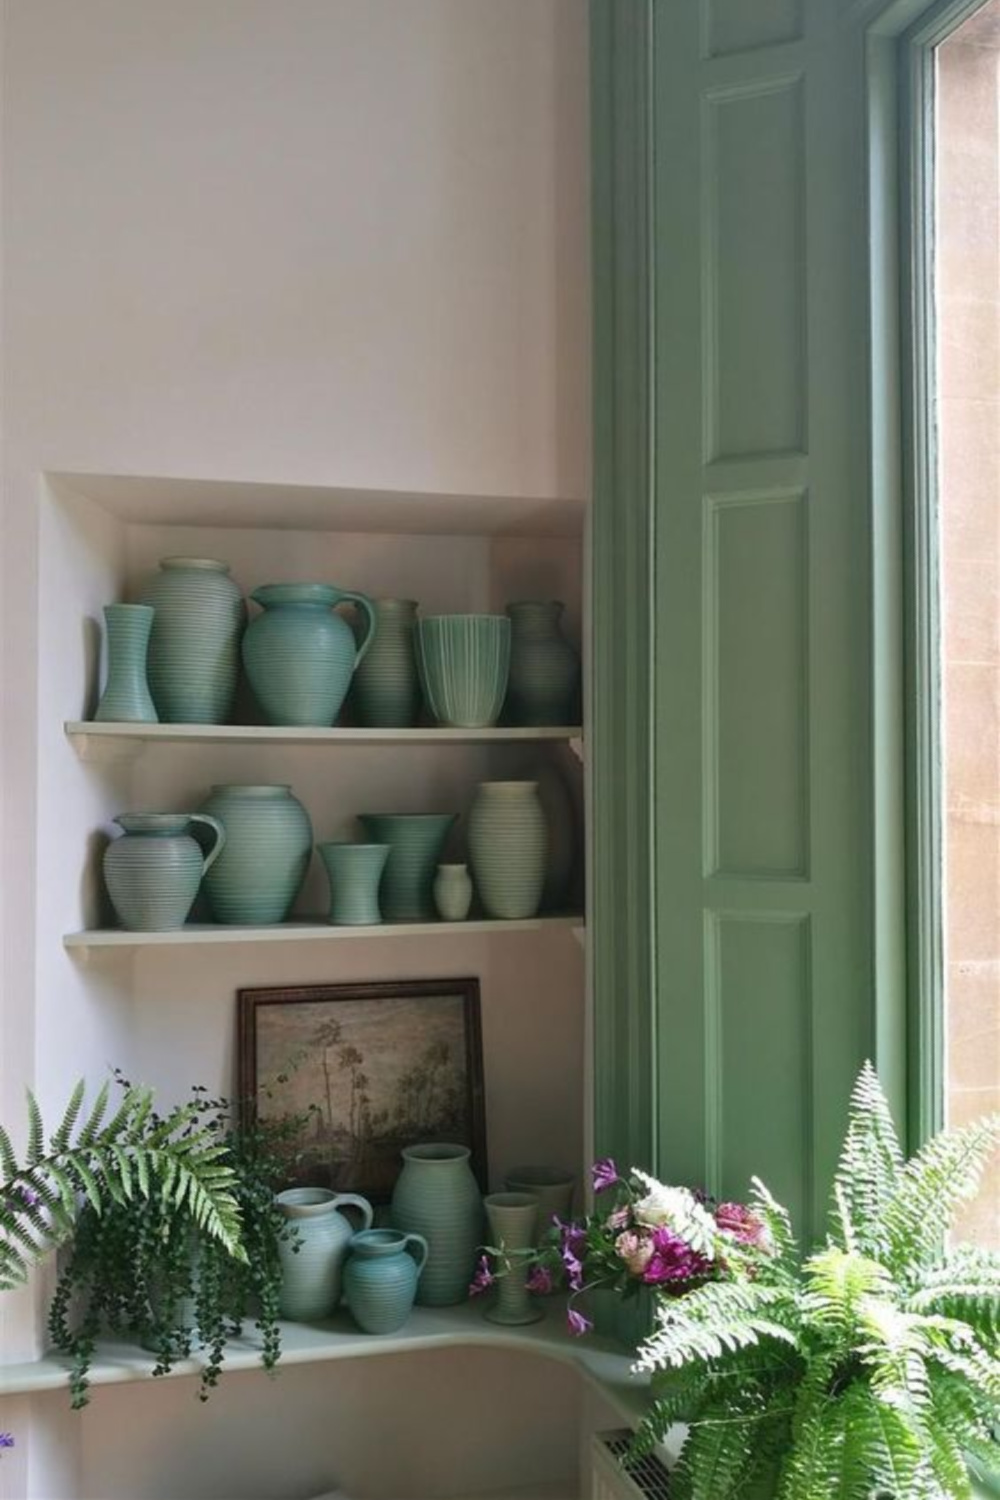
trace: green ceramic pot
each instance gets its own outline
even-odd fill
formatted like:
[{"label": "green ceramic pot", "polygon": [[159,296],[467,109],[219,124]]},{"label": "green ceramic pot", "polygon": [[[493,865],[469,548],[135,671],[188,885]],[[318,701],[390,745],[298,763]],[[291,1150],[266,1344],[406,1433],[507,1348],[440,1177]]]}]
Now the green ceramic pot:
[{"label": "green ceramic pot", "polygon": [[540,908],[545,878],[548,837],[546,821],[537,793],[537,783],[528,781],[481,782],[470,813],[468,827],[469,852],[477,890],[484,909],[490,917],[510,920],[523,919],[535,916]]},{"label": "green ceramic pot", "polygon": [[155,616],[149,646],[149,685],[162,721],[174,723],[224,724],[231,718],[239,671],[239,643],[246,621],[246,608],[238,586],[228,577],[229,567],[224,562],[202,558],[172,557],[161,560],[158,572],[147,579],[140,592],[141,602],[155,607]]},{"label": "green ceramic pot", "polygon": [[102,722],[158,722],[157,710],[149,690],[147,675],[148,648],[154,617],[154,609],[148,605],[112,604],[104,607],[107,649],[107,671],[105,687],[95,715],[96,720]]},{"label": "green ceramic pot", "polygon": [[389,845],[389,852],[381,887],[380,902],[383,919],[388,922],[421,922],[434,920],[436,914],[433,892],[435,870],[450,831],[457,819],[457,814],[417,815],[362,814],[358,816],[370,842]]},{"label": "green ceramic pot", "polygon": [[343,1210],[352,1209],[360,1213],[364,1229],[370,1228],[374,1212],[368,1200],[353,1194],[338,1194],[328,1189],[304,1187],[279,1192],[274,1201],[293,1226],[296,1234],[279,1242],[282,1277],[279,1307],[281,1317],[295,1321],[310,1322],[330,1317],[340,1301],[342,1288],[342,1270],[354,1232]]},{"label": "green ceramic pot", "polygon": [[293,796],[289,785],[216,785],[200,810],[221,821],[227,837],[221,855],[205,877],[205,888],[216,921],[227,924],[268,925],[285,921],[305,879],[313,842],[310,819],[303,805]]},{"label": "green ceramic pot", "polygon": [[379,924],[382,920],[379,898],[379,888],[389,854],[389,846],[384,844],[362,844],[346,842],[325,842],[316,846],[326,871],[330,888],[329,922],[334,925],[358,926]]},{"label": "green ceramic pot", "polygon": [[[109,895],[122,927],[132,931],[169,931],[183,927],[204,876],[217,859],[225,843],[225,830],[216,819],[200,814],[131,813],[117,816],[114,820],[122,829],[124,836],[111,842],[104,853],[103,868]],[[211,828],[214,842],[207,856],[189,831],[191,824],[203,824]]]},{"label": "green ceramic pot", "polygon": [[578,654],[560,633],[560,620],[565,608],[559,601],[520,601],[508,604],[507,609],[512,625],[509,680],[505,709],[507,718],[514,724],[532,726],[571,725],[574,720],[580,680],[580,664]]},{"label": "green ceramic pot", "polygon": [[378,625],[372,645],[359,663],[355,673],[352,700],[358,723],[364,727],[382,728],[409,727],[415,723],[420,709],[421,695],[415,655],[414,633],[417,605],[415,601],[400,599],[380,599],[372,601]]},{"label": "green ceramic pot", "polygon": [[428,1257],[428,1243],[420,1234],[407,1234],[398,1230],[381,1228],[362,1231],[353,1237],[343,1276],[343,1298],[360,1328],[369,1334],[386,1334],[396,1331],[405,1324],[412,1308],[419,1280]]},{"label": "green ceramic pot", "polygon": [[511,630],[509,620],[503,616],[471,614],[431,617],[417,622],[417,663],[427,705],[434,718],[446,726],[471,728],[491,726],[496,723],[504,703],[508,682]]},{"label": "green ceramic pot", "polygon": [[505,1175],[505,1186],[509,1192],[527,1193],[535,1199],[538,1205],[538,1222],[536,1226],[536,1240],[541,1242],[553,1227],[553,1219],[557,1218],[564,1222],[570,1220],[576,1179],[573,1173],[559,1167],[542,1165],[515,1166]]},{"label": "green ceramic pot", "polygon": [[[269,724],[302,727],[330,727],[336,720],[358,664],[363,661],[373,640],[377,622],[372,602],[364,595],[323,584],[274,584],[255,589],[251,596],[264,611],[250,623],[243,640],[242,652],[247,678]],[[346,620],[333,612],[336,606],[349,602],[356,603],[368,622],[360,646],[356,646],[354,634]]]},{"label": "green ceramic pot", "polygon": [[465,1301],[482,1237],[483,1219],[481,1194],[469,1164],[470,1149],[456,1144],[420,1144],[402,1150],[404,1165],[394,1190],[390,1212],[392,1225],[403,1232],[421,1235],[428,1243],[427,1262],[416,1293],[417,1303],[430,1306],[449,1306]]},{"label": "green ceramic pot", "polygon": [[433,892],[436,909],[441,920],[451,922],[460,922],[468,917],[473,895],[473,885],[466,864],[439,864],[433,887]]},{"label": "green ceramic pot", "polygon": [[489,1195],[483,1200],[492,1244],[510,1254],[511,1264],[506,1273],[498,1278],[495,1297],[486,1307],[485,1315],[490,1321],[509,1326],[518,1326],[536,1322],[545,1315],[541,1306],[533,1300],[526,1287],[527,1255],[535,1246],[539,1210],[537,1199],[526,1193],[509,1191]]}]

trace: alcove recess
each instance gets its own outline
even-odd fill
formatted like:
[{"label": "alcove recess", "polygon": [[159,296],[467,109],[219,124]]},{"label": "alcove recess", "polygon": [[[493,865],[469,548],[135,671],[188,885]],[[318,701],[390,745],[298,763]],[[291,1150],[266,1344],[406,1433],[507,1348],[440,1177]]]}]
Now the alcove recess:
[{"label": "alcove recess", "polygon": [[[288,782],[310,812],[316,839],[358,836],[353,816],[358,810],[467,812],[478,780],[526,774],[543,758],[555,759],[575,793],[579,826],[575,910],[583,907],[583,772],[569,740],[441,739],[296,742],[253,737],[104,744],[70,727],[92,718],[98,696],[104,603],[133,598],[139,582],[163,555],[198,555],[224,559],[244,592],[271,581],[324,580],[372,594],[416,598],[423,613],[501,610],[510,598],[562,598],[567,636],[580,646],[583,507],[572,502],[367,492],[209,481],[66,474],[45,476],[40,493],[40,589],[38,883],[39,1048],[41,1093],[55,1105],[81,1073],[96,1084],[113,1064],[155,1088],[163,1103],[184,1097],[194,1082],[225,1093],[234,1087],[235,991],[244,986],[470,975],[481,983],[489,1161],[494,1184],[517,1161],[583,1166],[584,962],[568,921],[521,928],[444,927],[408,935],[380,929],[361,941],[329,941],[329,929],[283,941],[234,941],[125,947],[67,947],[67,936],[111,926],[99,866],[115,813],[130,809],[195,809],[216,781]],[[324,911],[323,878],[315,857],[295,915]]]}]

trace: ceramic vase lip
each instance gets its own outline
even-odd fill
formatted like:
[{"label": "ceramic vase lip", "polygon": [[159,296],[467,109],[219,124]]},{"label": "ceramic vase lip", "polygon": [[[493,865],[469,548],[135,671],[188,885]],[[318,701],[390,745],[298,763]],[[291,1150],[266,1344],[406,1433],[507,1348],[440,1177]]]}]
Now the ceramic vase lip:
[{"label": "ceramic vase lip", "polygon": [[376,1228],[360,1231],[353,1236],[350,1242],[351,1253],[366,1256],[377,1256],[397,1253],[404,1249],[411,1236],[403,1231],[390,1228]]},{"label": "ceramic vase lip", "polygon": [[457,863],[442,862],[437,865],[438,872],[466,872],[468,867],[465,862]]},{"label": "ceramic vase lip", "polygon": [[413,599],[397,597],[373,597],[372,602],[380,609],[393,609],[401,611],[416,611],[419,606],[419,601]]},{"label": "ceramic vase lip", "polygon": [[496,622],[502,626],[509,625],[509,620],[506,615],[477,612],[462,613],[458,612],[449,614],[424,616],[418,623],[421,628],[429,626],[438,626],[444,623],[455,621],[465,622],[472,621],[489,621]]},{"label": "ceramic vase lip", "polygon": [[162,570],[179,569],[196,569],[228,575],[232,569],[229,564],[220,560],[201,557],[185,556],[170,556],[160,560],[158,565]]},{"label": "ceramic vase lip", "polygon": [[224,783],[222,784],[213,784],[210,789],[211,794],[230,792],[234,792],[245,795],[258,797],[291,795],[291,784],[262,784]]},{"label": "ceramic vase lip", "polygon": [[276,606],[287,605],[311,605],[331,610],[341,597],[341,592],[336,586],[320,583],[280,583],[260,586],[252,591],[250,597],[265,609]]},{"label": "ceramic vase lip", "polygon": [[516,1191],[503,1191],[486,1195],[483,1201],[486,1208],[513,1209],[529,1209],[538,1210],[538,1199],[531,1193]]},{"label": "ceramic vase lip", "polygon": [[315,1217],[329,1210],[335,1203],[339,1195],[330,1189],[318,1187],[301,1187],[283,1190],[276,1195],[275,1200],[281,1211],[291,1218],[304,1218]]},{"label": "ceramic vase lip", "polygon": [[322,855],[324,850],[331,850],[335,851],[352,850],[369,853],[376,851],[387,850],[390,846],[384,843],[372,842],[361,842],[350,840],[328,840],[316,844],[317,851]]},{"label": "ceramic vase lip", "polygon": [[530,612],[542,612],[559,616],[565,611],[565,602],[558,600],[527,599],[511,601],[505,606],[509,616],[517,611]]},{"label": "ceramic vase lip", "polygon": [[458,1162],[469,1162],[472,1148],[454,1143],[423,1143],[403,1148],[401,1153],[405,1161],[441,1166],[452,1165]]},{"label": "ceramic vase lip", "polygon": [[142,603],[120,602],[113,602],[102,607],[106,619],[113,619],[122,615],[138,620],[147,619],[152,620],[155,613],[154,606]]},{"label": "ceramic vase lip", "polygon": [[511,794],[528,789],[536,793],[538,789],[538,782],[530,780],[508,780],[506,781],[485,781],[478,784],[480,790],[502,794]]},{"label": "ceramic vase lip", "polygon": [[575,1185],[576,1174],[558,1167],[545,1165],[524,1165],[512,1168],[505,1175],[505,1181],[510,1191],[519,1191],[523,1188],[536,1187],[557,1187],[571,1184]]},{"label": "ceramic vase lip", "polygon": [[188,813],[132,812],[115,816],[113,821],[121,827],[126,834],[183,834],[188,829],[191,819]]}]

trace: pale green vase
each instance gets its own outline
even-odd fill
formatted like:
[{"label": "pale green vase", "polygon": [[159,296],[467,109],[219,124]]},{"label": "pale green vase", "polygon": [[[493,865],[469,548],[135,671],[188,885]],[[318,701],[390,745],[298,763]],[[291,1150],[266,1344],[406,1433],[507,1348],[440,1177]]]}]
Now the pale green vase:
[{"label": "pale green vase", "polygon": [[484,909],[490,917],[509,920],[526,919],[536,915],[540,907],[545,879],[548,838],[546,821],[537,793],[537,783],[527,781],[481,782],[469,816],[468,844],[476,887]]},{"label": "pale green vase", "polygon": [[481,1242],[483,1220],[481,1195],[470,1165],[469,1148],[453,1144],[422,1144],[403,1149],[404,1165],[393,1194],[390,1214],[392,1225],[403,1232],[421,1235],[429,1244],[427,1262],[417,1290],[416,1302],[430,1306],[450,1306],[466,1300],[475,1265],[477,1249]]},{"label": "pale green vase", "polygon": [[[302,727],[330,727],[336,721],[356,668],[363,660],[374,638],[377,622],[371,602],[364,595],[323,584],[273,584],[254,589],[251,597],[264,611],[251,622],[243,639],[242,652],[247,679],[269,724]],[[337,605],[354,602],[367,619],[367,628],[359,646],[348,623],[334,612]]]},{"label": "pale green vase", "polygon": [[343,1277],[343,1299],[361,1329],[370,1334],[387,1334],[398,1330],[407,1321],[415,1299],[418,1283],[426,1263],[429,1247],[422,1235],[381,1228],[363,1231],[353,1237]]},{"label": "pale green vase", "polygon": [[358,664],[354,679],[352,701],[359,726],[375,728],[409,727],[415,723],[420,709],[421,693],[416,664],[414,634],[417,605],[415,601],[402,599],[377,599],[372,601],[377,621],[377,627],[371,647]]},{"label": "pale green vase", "polygon": [[227,837],[222,853],[205,878],[205,888],[216,921],[227,924],[270,925],[285,921],[306,876],[313,840],[309,816],[288,785],[234,785],[216,785],[200,810],[221,821]]},{"label": "pale green vase", "polygon": [[239,672],[239,644],[246,620],[246,607],[238,587],[228,576],[230,567],[224,562],[206,558],[172,557],[161,560],[158,572],[145,581],[140,593],[141,601],[156,609],[149,647],[149,682],[153,698],[163,722],[218,724],[228,722],[232,714]]},{"label": "pale green vase", "polygon": [[107,670],[105,687],[95,715],[96,720],[102,722],[158,722],[158,713],[148,686],[147,667],[149,641],[154,618],[154,609],[148,605],[125,604],[104,605],[107,651]]},{"label": "pale green vase", "polygon": [[[201,814],[121,814],[113,820],[123,829],[123,837],[113,840],[104,852],[103,867],[108,892],[122,927],[132,931],[170,931],[183,927],[205,874],[216,861],[225,843],[225,831],[217,819]],[[189,831],[191,824],[203,824],[211,828],[214,842],[207,856]]]},{"label": "pale green vase", "polygon": [[506,717],[514,724],[529,726],[571,725],[575,716],[580,680],[580,664],[578,654],[560,633],[560,620],[565,607],[559,601],[520,601],[508,604],[507,609],[512,625],[509,680],[505,710]]},{"label": "pale green vase", "polygon": [[386,844],[362,844],[346,842],[325,842],[316,846],[326,871],[330,888],[329,922],[333,925],[359,926],[380,924],[382,920],[379,898],[379,890],[390,849]]},{"label": "pale green vase", "polygon": [[342,1291],[342,1272],[354,1231],[343,1210],[352,1209],[361,1215],[363,1229],[372,1225],[373,1211],[369,1201],[355,1194],[338,1194],[328,1189],[304,1187],[285,1190],[277,1194],[275,1203],[294,1228],[293,1235],[278,1242],[283,1280],[278,1304],[281,1317],[295,1321],[311,1322],[329,1317],[338,1305]]},{"label": "pale green vase", "polygon": [[431,617],[419,621],[416,628],[417,662],[424,694],[429,710],[438,721],[445,726],[471,728],[493,726],[499,717],[507,691],[511,635],[510,622],[505,616],[465,614]]},{"label": "pale green vase", "polygon": [[422,922],[434,920],[436,914],[433,891],[435,870],[450,831],[457,818],[456,814],[389,815],[361,814],[359,819],[371,842],[389,845],[389,852],[381,887],[380,902],[383,919],[388,922]]},{"label": "pale green vase", "polygon": [[433,887],[434,900],[441,921],[460,922],[468,917],[473,895],[473,884],[466,865],[462,864],[439,864]]},{"label": "pale green vase", "polygon": [[504,1262],[497,1280],[495,1297],[487,1306],[485,1315],[488,1320],[510,1326],[530,1324],[544,1317],[543,1309],[533,1301],[526,1287],[527,1259],[535,1244],[539,1210],[537,1200],[530,1194],[519,1192],[504,1192],[489,1195],[484,1199],[491,1244],[499,1249]]}]

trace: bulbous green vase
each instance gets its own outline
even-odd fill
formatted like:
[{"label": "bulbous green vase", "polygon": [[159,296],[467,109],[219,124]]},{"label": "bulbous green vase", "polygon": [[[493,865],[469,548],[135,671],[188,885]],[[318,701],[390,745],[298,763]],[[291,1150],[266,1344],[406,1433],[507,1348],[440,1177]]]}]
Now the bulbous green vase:
[{"label": "bulbous green vase", "polygon": [[285,921],[304,881],[312,849],[312,828],[308,814],[287,785],[217,785],[200,810],[218,820],[225,828],[226,842],[219,858],[205,876],[205,887],[215,920],[227,924],[267,925]]},{"label": "bulbous green vase", "polygon": [[[377,622],[371,602],[364,595],[322,584],[274,584],[255,589],[251,596],[264,610],[251,623],[243,639],[242,654],[248,680],[269,724],[302,727],[331,727],[336,720],[357,666],[363,661],[374,638]],[[356,603],[366,617],[368,627],[358,647],[349,624],[333,611],[337,605],[348,602]]]}]

